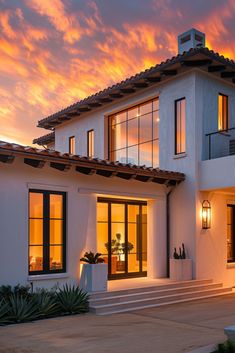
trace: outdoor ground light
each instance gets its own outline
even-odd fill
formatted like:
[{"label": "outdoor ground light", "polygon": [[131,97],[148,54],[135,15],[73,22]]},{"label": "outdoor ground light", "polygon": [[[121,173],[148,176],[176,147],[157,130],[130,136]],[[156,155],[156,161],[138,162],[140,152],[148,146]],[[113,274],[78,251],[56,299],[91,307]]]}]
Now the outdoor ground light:
[{"label": "outdoor ground light", "polygon": [[202,203],[202,229],[209,229],[211,226],[211,205],[209,201],[208,200],[204,200]]}]

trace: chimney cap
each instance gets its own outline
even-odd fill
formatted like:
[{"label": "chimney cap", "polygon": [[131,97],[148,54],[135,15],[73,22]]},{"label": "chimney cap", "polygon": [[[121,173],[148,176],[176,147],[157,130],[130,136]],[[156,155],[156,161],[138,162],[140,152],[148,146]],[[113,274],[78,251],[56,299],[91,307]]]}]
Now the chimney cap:
[{"label": "chimney cap", "polygon": [[191,48],[204,47],[205,47],[205,34],[194,28],[191,29],[183,33],[178,36],[178,53],[181,54],[186,51],[190,50]]}]

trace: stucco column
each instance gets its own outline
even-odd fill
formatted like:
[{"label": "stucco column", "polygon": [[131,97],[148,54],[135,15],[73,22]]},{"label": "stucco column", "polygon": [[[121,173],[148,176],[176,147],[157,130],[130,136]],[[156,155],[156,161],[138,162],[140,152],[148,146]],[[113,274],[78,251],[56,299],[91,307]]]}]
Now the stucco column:
[{"label": "stucco column", "polygon": [[155,200],[148,201],[148,277],[155,278],[162,278],[166,277],[167,273],[166,258],[167,245],[166,226],[166,196],[164,195],[159,197]]},{"label": "stucco column", "polygon": [[88,204],[86,205],[88,206],[87,211],[88,222],[87,224],[86,243],[86,248],[88,251],[92,250],[90,251],[96,252],[97,248],[97,228],[96,224],[97,204],[97,196],[94,194],[88,194],[87,197]]}]

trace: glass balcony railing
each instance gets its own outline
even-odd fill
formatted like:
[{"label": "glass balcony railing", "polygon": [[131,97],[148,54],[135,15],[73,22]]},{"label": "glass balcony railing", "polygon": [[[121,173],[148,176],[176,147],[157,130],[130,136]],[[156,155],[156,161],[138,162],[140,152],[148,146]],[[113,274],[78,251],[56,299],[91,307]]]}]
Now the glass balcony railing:
[{"label": "glass balcony railing", "polygon": [[207,157],[204,159],[213,159],[227,156],[231,155],[235,155],[235,127],[226,130],[222,130],[206,134],[206,151]]}]

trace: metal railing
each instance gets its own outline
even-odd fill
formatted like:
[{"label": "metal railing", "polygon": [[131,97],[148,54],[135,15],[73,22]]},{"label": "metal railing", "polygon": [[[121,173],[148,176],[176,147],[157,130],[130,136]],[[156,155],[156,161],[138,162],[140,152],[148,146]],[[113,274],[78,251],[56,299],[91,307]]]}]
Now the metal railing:
[{"label": "metal railing", "polygon": [[206,153],[208,157],[205,159],[211,159],[223,157],[231,155],[235,155],[235,127],[230,128],[225,130],[221,130],[206,134],[207,142],[206,150],[207,149]]}]

